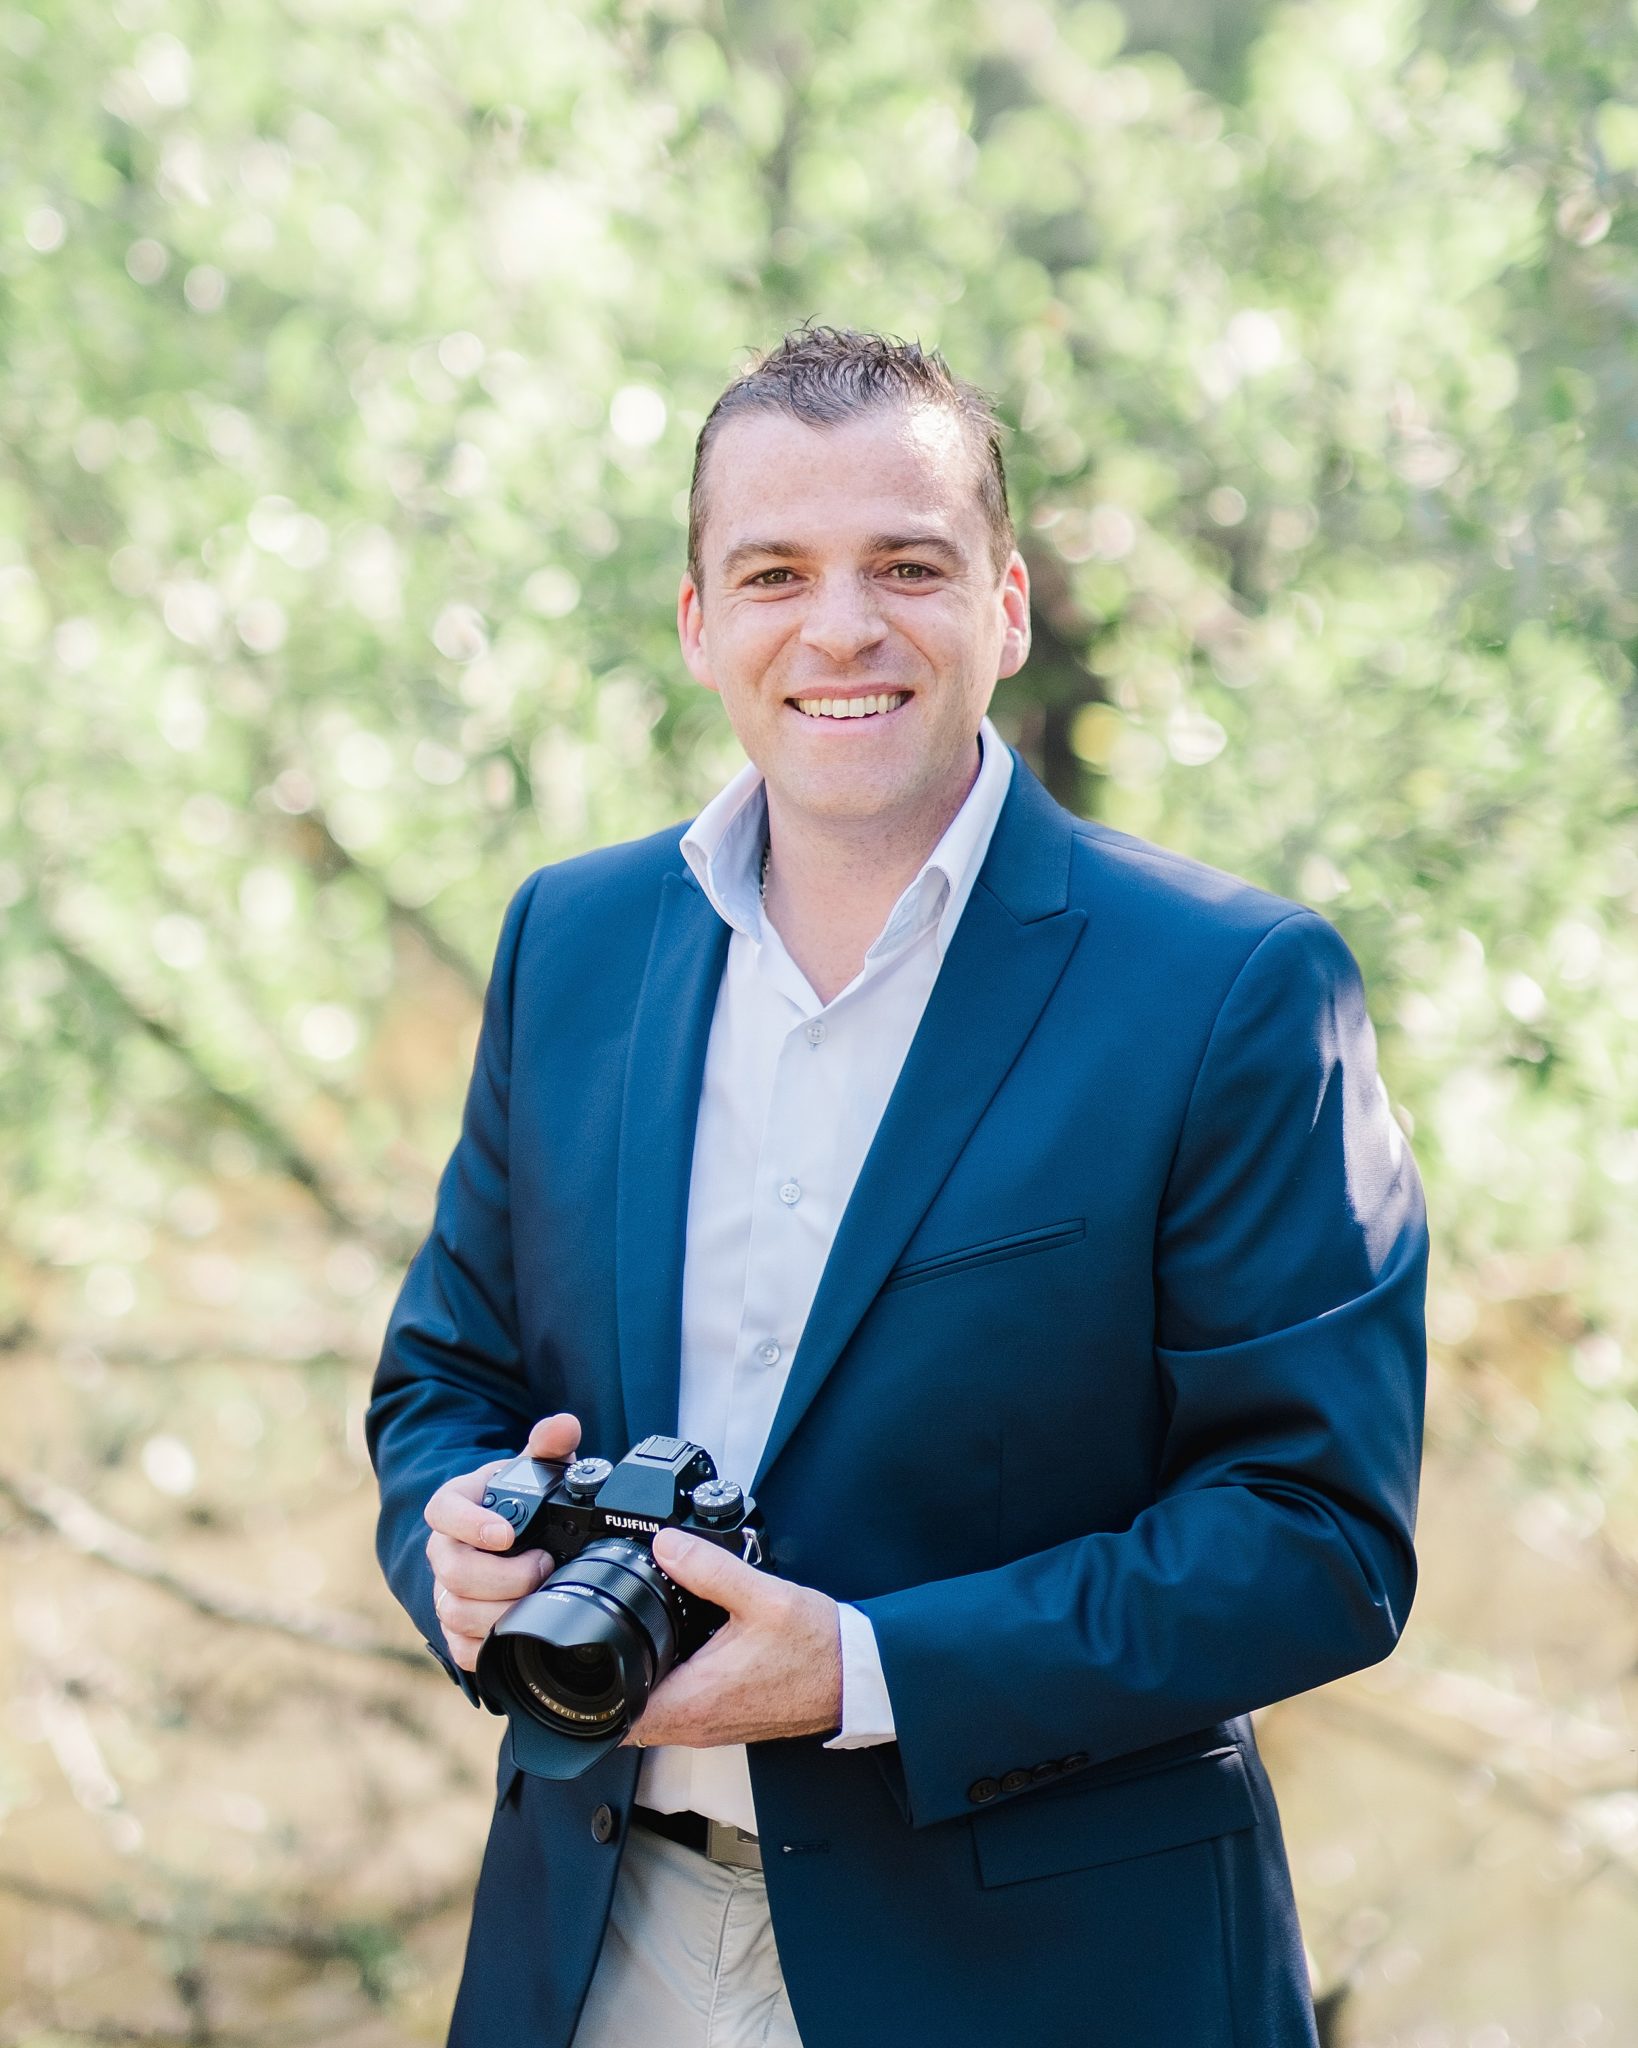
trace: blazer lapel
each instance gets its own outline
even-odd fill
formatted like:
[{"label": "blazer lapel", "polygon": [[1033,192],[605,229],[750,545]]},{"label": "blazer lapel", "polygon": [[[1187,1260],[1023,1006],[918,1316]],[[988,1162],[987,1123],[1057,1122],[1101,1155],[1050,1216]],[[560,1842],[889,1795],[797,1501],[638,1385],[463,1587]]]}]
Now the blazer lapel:
[{"label": "blazer lapel", "polygon": [[755,1484],[759,1488],[852,1335],[1020,1053],[1062,974],[1087,919],[1084,910],[1066,908],[1072,825],[1020,760],[989,853],[956,929],[914,1040],[841,1222],[780,1401]]},{"label": "blazer lapel", "polygon": [[711,1023],[730,936],[726,926],[689,875],[673,873],[666,876],[631,1034],[620,1128],[615,1249],[618,1346],[628,1445],[651,1433],[674,1434],[678,1415],[683,1265],[694,1136]]}]

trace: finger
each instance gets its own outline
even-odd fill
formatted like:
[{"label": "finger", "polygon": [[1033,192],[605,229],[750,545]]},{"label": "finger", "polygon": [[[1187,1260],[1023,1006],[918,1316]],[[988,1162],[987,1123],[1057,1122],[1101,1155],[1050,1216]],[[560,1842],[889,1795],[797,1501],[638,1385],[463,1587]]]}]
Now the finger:
[{"label": "finger", "polygon": [[486,1638],[513,1603],[509,1601],[487,1601],[466,1599],[449,1592],[439,1602],[437,1610],[438,1618],[446,1637],[464,1637],[480,1643]]},{"label": "finger", "polygon": [[756,1605],[771,1584],[762,1574],[718,1546],[669,1527],[658,1532],[653,1543],[653,1554],[666,1572],[684,1588],[734,1613]]},{"label": "finger", "polygon": [[469,1673],[475,1671],[478,1658],[483,1645],[483,1638],[458,1635],[445,1630],[445,1638],[453,1662],[461,1669]]},{"label": "finger", "polygon": [[559,1413],[538,1421],[531,1430],[526,1448],[526,1455],[537,1460],[545,1459],[560,1460],[571,1456],[579,1446],[582,1431],[579,1420],[570,1413]]},{"label": "finger", "polygon": [[547,1553],[536,1548],[507,1557],[493,1556],[435,1531],[428,1539],[425,1551],[437,1581],[451,1592],[470,1599],[511,1602],[535,1590],[551,1572],[553,1562]]},{"label": "finger", "polygon": [[508,1461],[503,1460],[448,1481],[435,1492],[424,1509],[424,1518],[431,1529],[466,1544],[493,1552],[508,1549],[516,1532],[503,1518],[480,1505],[486,1479]]}]

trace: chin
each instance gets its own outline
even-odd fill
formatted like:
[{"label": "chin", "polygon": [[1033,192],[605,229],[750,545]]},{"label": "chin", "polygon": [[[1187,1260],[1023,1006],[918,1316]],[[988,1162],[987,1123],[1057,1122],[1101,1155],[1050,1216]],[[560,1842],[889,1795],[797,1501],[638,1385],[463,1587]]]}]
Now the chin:
[{"label": "chin", "polygon": [[812,816],[848,820],[865,819],[899,807],[909,792],[906,787],[879,775],[865,777],[855,776],[795,777],[779,785],[787,799]]}]

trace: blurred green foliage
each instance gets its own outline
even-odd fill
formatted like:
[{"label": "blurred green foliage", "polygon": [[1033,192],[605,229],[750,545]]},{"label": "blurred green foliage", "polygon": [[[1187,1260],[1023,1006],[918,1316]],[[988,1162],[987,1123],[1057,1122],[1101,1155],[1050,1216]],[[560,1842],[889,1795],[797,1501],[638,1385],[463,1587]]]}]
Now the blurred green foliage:
[{"label": "blurred green foliage", "polygon": [[[733,759],[716,707],[681,676],[669,626],[691,435],[746,350],[808,314],[923,335],[996,393],[1011,424],[1015,503],[1040,588],[1044,647],[1002,713],[1067,800],[1324,905],[1363,955],[1453,1261],[1520,1258],[1523,1285],[1572,1289],[1590,1327],[1619,1319],[1610,1285],[1636,1266],[1633,646],[1638,639],[1637,40],[1629,5],[1329,0],[1274,12],[1240,39],[1235,100],[1202,89],[1108,5],[719,6],[173,5],[0,6],[0,686],[4,703],[5,1101],[20,1256],[83,1265],[113,1214],[150,1223],[170,1178],[225,1120],[312,1187],[340,1221],[399,1246],[421,1215],[393,1216],[387,1158],[401,1125],[368,1096],[371,1031],[394,986],[393,933],[412,930],[478,981],[500,902],[530,865],[689,812]],[[317,1095],[338,1105],[347,1137],[326,1160],[295,1136]]]},{"label": "blurred green foliage", "polygon": [[[392,1024],[442,975],[470,1008],[506,895],[534,865],[692,812],[736,763],[716,702],[685,679],[671,626],[692,435],[745,354],[805,316],[920,335],[998,396],[1039,617],[1038,653],[996,714],[1066,802],[1321,906],[1364,961],[1390,1082],[1430,1184],[1438,1246],[1434,1333],[1455,1360],[1503,1313],[1533,1318],[1550,1363],[1509,1411],[1508,1442],[1579,1527],[1605,1526],[1638,1557],[1632,1512],[1638,1191],[1638,11],[1626,0],[1326,0],[1259,11],[1168,2],[1133,31],[1111,0],[833,0],[796,12],[756,0],[463,6],[462,0],[0,2],[0,1094],[9,1231],[0,1313],[18,1343],[163,1324],[176,1307],[164,1247],[213,1239],[222,1182],[281,1175],[337,1245],[317,1286],[354,1301],[416,1241],[465,1075],[456,1059],[406,1080]],[[295,1356],[319,1348],[294,1274],[250,1230],[229,1247],[242,1280],[195,1256],[194,1294]]]}]

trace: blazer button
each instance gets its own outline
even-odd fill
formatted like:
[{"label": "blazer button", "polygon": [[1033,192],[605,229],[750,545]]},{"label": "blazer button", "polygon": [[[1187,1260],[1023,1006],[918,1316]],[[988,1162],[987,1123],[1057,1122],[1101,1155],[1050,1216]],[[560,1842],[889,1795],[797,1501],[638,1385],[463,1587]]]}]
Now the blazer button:
[{"label": "blazer button", "polygon": [[1090,1760],[1088,1754],[1084,1752],[1076,1752],[1062,1759],[1059,1766],[1060,1770],[1066,1773],[1080,1770],[1086,1766]]},{"label": "blazer button", "polygon": [[1009,1794],[1022,1789],[1032,1781],[1030,1772],[1018,1769],[1006,1771],[1000,1782],[1002,1791]]},{"label": "blazer button", "polygon": [[1030,1774],[1031,1780],[1035,1782],[1041,1782],[1054,1777],[1059,1774],[1060,1767],[1056,1761],[1048,1761],[1036,1766]]},{"label": "blazer button", "polygon": [[593,1838],[600,1845],[608,1843],[614,1836],[616,1829],[616,1823],[613,1811],[606,1802],[596,1808],[591,1817],[590,1827]]},{"label": "blazer button", "polygon": [[995,1798],[1000,1788],[997,1779],[985,1777],[975,1781],[968,1789],[968,1798],[971,1804],[979,1805],[989,1802]]}]

